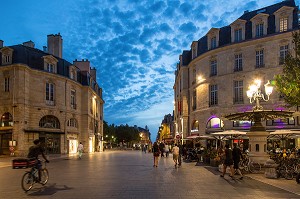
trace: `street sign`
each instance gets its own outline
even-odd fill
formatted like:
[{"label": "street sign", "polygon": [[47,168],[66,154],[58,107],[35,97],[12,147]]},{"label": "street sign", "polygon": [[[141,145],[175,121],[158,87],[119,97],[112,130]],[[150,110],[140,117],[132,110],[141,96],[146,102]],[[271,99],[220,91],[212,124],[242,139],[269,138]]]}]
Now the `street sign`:
[{"label": "street sign", "polygon": [[176,139],[180,139],[181,136],[180,135],[176,135]]}]

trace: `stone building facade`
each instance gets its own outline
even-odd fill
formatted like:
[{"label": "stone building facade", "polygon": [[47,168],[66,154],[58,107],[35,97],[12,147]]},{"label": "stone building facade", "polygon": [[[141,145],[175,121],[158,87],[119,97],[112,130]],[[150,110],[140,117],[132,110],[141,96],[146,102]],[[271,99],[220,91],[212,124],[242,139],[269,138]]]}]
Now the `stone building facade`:
[{"label": "stone building facade", "polygon": [[72,64],[62,58],[62,45],[63,41],[60,34],[47,35],[47,47],[44,47],[43,51],[35,48],[33,41],[25,42],[21,45],[5,46],[3,41],[1,41],[0,52],[0,89],[2,94],[0,96],[0,113],[1,117],[0,130],[0,153],[5,155],[10,154],[12,149],[16,155],[22,156],[27,154],[29,147],[33,145],[33,140],[39,139],[45,144],[46,152],[50,154],[57,154],[76,153],[79,142],[83,143],[86,152],[102,151],[102,145],[103,128],[103,107],[102,90],[99,86],[96,80],[96,69],[92,69],[88,60],[75,60]]},{"label": "stone building facade", "polygon": [[[251,111],[253,106],[247,97],[246,92],[255,79],[260,79],[264,85],[269,80],[274,80],[274,75],[281,73],[285,55],[289,52],[293,52],[292,33],[299,30],[298,19],[298,8],[295,4],[294,0],[287,0],[276,4],[250,12],[246,10],[243,15],[227,26],[219,28],[211,28],[208,33],[197,41],[193,41],[190,50],[186,50],[180,55],[178,64],[175,72],[174,95],[175,100],[174,113],[175,133],[185,138],[194,135],[203,135],[218,131],[229,130],[233,129],[247,131],[252,124],[251,121],[228,121],[223,117],[227,114],[246,111]],[[299,129],[299,121],[298,117],[284,119],[268,121],[263,122],[267,130],[286,129]],[[274,89],[269,101],[261,103],[264,109],[273,110],[287,110],[283,100],[279,93]],[[298,111],[297,106],[289,110]]]}]

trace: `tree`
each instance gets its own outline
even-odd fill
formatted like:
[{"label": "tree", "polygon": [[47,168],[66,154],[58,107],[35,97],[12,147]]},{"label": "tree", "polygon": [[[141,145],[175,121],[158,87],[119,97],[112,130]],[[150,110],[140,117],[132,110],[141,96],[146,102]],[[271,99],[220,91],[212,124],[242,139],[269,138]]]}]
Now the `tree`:
[{"label": "tree", "polygon": [[283,73],[278,75],[275,75],[275,82],[276,80],[275,86],[278,91],[283,95],[284,99],[284,100],[287,104],[288,107],[296,106],[300,106],[300,32],[294,32],[293,35],[294,52],[294,56],[289,52],[286,57],[284,61],[285,61],[283,67]]}]

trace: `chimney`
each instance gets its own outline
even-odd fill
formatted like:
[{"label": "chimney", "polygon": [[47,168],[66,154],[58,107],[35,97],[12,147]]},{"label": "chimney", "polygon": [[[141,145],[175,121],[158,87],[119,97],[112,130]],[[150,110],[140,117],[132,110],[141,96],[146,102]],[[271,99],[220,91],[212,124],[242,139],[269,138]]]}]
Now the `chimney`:
[{"label": "chimney", "polygon": [[47,46],[43,46],[43,52],[47,53]]},{"label": "chimney", "polygon": [[91,70],[90,68],[90,73],[94,80],[96,81],[96,69],[94,66]]},{"label": "chimney", "polygon": [[73,64],[78,67],[81,71],[88,71],[86,72],[90,73],[90,62],[88,61],[84,61],[84,59],[83,59],[80,61],[76,59],[77,60],[73,61]]},{"label": "chimney", "polygon": [[47,36],[47,45],[48,53],[58,57],[61,58],[62,58],[62,47],[63,41],[61,36],[59,32],[58,34],[52,35],[54,34],[48,35]]},{"label": "chimney", "polygon": [[4,41],[2,40],[0,40],[0,48],[2,48],[4,44]]},{"label": "chimney", "polygon": [[35,46],[34,42],[30,40],[31,41],[23,42],[23,45],[29,47],[34,48]]}]

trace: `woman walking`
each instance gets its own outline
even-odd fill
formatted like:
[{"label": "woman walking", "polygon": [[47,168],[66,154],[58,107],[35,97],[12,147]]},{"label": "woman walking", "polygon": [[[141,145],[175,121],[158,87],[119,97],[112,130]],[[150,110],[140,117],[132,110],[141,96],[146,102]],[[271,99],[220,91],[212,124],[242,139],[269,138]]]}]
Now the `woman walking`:
[{"label": "woman walking", "polygon": [[157,142],[154,142],[152,149],[153,153],[154,160],[154,164],[153,167],[158,167],[158,158],[160,154],[159,146],[158,146]]},{"label": "woman walking", "polygon": [[234,161],[233,163],[232,151],[229,147],[229,144],[226,144],[225,147],[225,159],[223,165],[223,171],[221,175],[219,176],[224,177],[224,174],[225,176],[227,166],[231,167],[230,168],[230,177],[233,178],[234,170],[233,165]]}]

